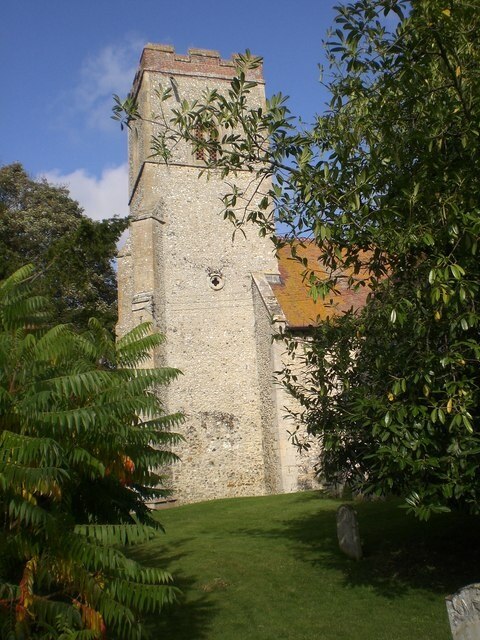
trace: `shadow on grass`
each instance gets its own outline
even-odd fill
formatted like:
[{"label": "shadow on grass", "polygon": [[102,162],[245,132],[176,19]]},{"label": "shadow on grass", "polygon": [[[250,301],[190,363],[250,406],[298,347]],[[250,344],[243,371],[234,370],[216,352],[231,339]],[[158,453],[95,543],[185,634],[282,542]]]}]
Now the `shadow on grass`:
[{"label": "shadow on grass", "polygon": [[216,613],[216,608],[208,594],[199,594],[195,587],[196,579],[183,575],[175,574],[175,585],[181,589],[182,595],[177,603],[165,609],[160,616],[146,621],[146,627],[150,632],[152,638],[171,638],[173,629],[175,640],[203,640],[209,637],[210,622]]},{"label": "shadow on grass", "polygon": [[480,553],[480,518],[456,513],[436,515],[427,522],[420,522],[400,509],[398,503],[353,503],[357,512],[364,556],[360,561],[351,560],[341,553],[337,545],[335,508],[328,510],[320,508],[317,513],[296,519],[284,521],[278,528],[269,530],[241,530],[244,534],[278,538],[292,545],[292,553],[302,561],[312,563],[322,569],[340,571],[344,576],[345,586],[370,586],[383,597],[392,598],[408,593],[411,589],[420,589],[446,595],[467,584],[479,581]]},{"label": "shadow on grass", "polygon": [[[152,639],[172,637],[172,629],[176,640],[204,640],[208,638],[211,621],[216,614],[217,608],[209,593],[199,592],[198,587],[199,579],[195,576],[186,575],[180,572],[175,572],[173,584],[180,589],[181,593],[177,602],[165,608],[160,615],[152,616],[145,621],[145,626]],[[172,549],[168,547],[142,547],[131,554],[136,560],[143,563],[147,566],[163,568],[169,571],[169,565],[178,561],[187,554],[181,553],[172,553]],[[190,539],[182,539],[175,542],[175,548],[179,548]]]}]

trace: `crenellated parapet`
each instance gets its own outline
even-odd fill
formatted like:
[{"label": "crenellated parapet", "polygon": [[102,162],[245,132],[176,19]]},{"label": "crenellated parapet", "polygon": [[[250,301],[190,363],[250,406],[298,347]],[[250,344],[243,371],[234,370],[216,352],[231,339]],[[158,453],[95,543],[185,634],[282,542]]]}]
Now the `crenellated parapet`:
[{"label": "crenellated parapet", "polygon": [[[178,54],[173,46],[160,44],[147,44],[143,50],[138,71],[135,78],[132,90],[134,95],[138,92],[143,73],[147,71],[162,73],[167,75],[225,79],[231,81],[238,73],[238,54],[233,54],[230,59],[222,59],[219,52],[214,50],[200,49],[193,48],[189,50],[187,55]],[[247,80],[264,84],[262,64],[256,68],[247,70],[246,76]]]}]

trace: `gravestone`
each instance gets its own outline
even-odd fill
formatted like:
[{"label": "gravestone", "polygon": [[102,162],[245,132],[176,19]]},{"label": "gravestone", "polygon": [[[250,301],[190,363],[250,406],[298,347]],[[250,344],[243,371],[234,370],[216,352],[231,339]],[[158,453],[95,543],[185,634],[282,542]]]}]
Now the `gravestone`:
[{"label": "gravestone", "polygon": [[454,594],[446,598],[446,605],[452,634],[453,640],[480,640],[480,584],[471,584],[461,589]]},{"label": "gravestone", "polygon": [[356,512],[350,505],[341,505],[337,511],[337,534],[340,549],[348,556],[356,560],[362,559],[362,550]]}]

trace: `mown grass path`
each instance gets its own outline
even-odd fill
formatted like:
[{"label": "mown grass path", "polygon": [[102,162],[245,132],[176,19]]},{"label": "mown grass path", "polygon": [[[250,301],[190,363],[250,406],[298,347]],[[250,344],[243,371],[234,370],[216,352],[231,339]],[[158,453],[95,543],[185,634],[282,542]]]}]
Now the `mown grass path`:
[{"label": "mown grass path", "polygon": [[159,518],[166,528],[166,535],[142,548],[141,555],[151,564],[168,567],[184,594],[178,606],[151,623],[154,638],[176,640],[450,640],[450,634],[444,601],[445,595],[468,583],[480,580],[479,519],[455,514],[436,516],[427,523],[418,522],[399,508],[398,503],[355,503],[365,555],[360,562],[351,561],[339,552],[336,539],[335,512],[341,502],[322,498],[318,492],[308,492],[268,497],[222,500],[179,507],[159,512]]}]

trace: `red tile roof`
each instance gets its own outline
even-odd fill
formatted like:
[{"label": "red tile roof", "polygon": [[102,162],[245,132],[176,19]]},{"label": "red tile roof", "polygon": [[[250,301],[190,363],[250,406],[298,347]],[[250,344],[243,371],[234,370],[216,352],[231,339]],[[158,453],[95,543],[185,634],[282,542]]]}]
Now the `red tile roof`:
[{"label": "red tile roof", "polygon": [[322,254],[318,246],[312,241],[306,240],[303,247],[299,243],[296,247],[297,256],[308,259],[308,269],[296,259],[292,258],[290,246],[281,247],[278,252],[278,260],[281,283],[271,283],[272,289],[286,317],[289,327],[298,329],[316,325],[321,321],[352,308],[357,309],[364,305],[368,292],[368,287],[362,286],[355,291],[347,285],[347,277],[352,274],[352,270],[345,271],[345,277],[338,281],[336,289],[337,293],[333,293],[323,300],[319,298],[316,303],[309,294],[309,285],[304,277],[306,270],[314,270],[320,279],[328,277],[325,268],[322,264]]}]

